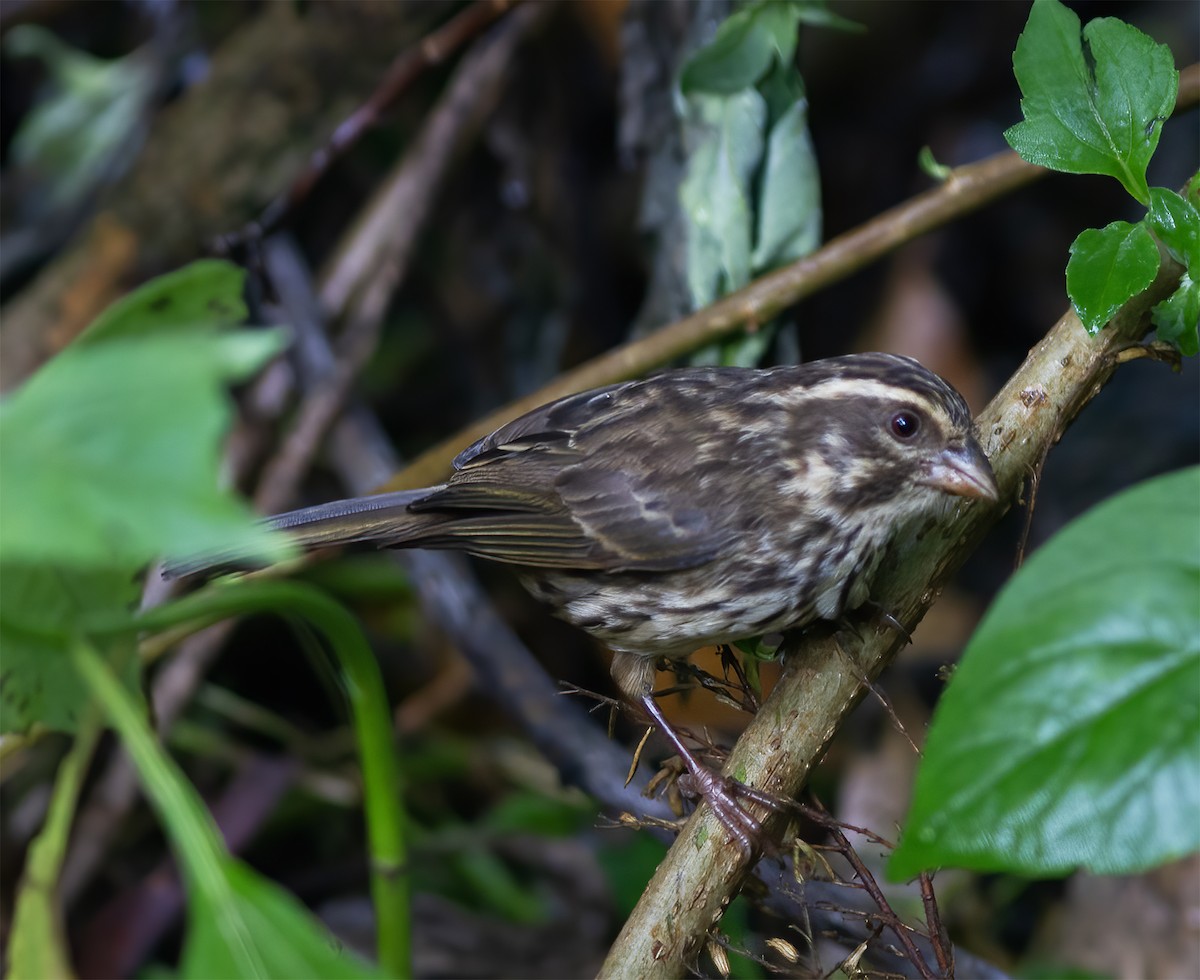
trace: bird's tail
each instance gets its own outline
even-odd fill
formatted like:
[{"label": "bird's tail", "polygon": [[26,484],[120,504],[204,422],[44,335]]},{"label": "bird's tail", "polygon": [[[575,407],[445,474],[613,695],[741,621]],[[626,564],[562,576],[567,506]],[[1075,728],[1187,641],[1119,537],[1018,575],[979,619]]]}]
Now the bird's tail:
[{"label": "bird's tail", "polygon": [[[286,532],[296,545],[305,551],[338,545],[363,542],[404,539],[406,526],[416,527],[428,522],[408,511],[409,504],[431,493],[430,487],[334,501],[284,513],[264,519],[263,523],[272,528]],[[165,563],[162,576],[171,579],[207,572],[242,569],[254,566],[234,551],[207,553]]]}]

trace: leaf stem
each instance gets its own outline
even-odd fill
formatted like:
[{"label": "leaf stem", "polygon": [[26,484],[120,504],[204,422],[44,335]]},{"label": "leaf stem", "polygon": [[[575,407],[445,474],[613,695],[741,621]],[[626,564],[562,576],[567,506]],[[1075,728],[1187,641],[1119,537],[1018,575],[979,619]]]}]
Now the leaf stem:
[{"label": "leaf stem", "polygon": [[173,603],[148,611],[136,621],[137,628],[159,630],[189,621],[213,621],[262,611],[303,616],[325,635],[339,664],[343,687],[351,709],[362,769],[365,815],[370,856],[371,893],[376,915],[378,962],[391,976],[411,976],[411,942],[405,823],[401,802],[401,781],[392,740],[391,716],[379,667],[355,619],[341,605],[315,589],[292,581],[242,581],[231,587],[210,587]]}]

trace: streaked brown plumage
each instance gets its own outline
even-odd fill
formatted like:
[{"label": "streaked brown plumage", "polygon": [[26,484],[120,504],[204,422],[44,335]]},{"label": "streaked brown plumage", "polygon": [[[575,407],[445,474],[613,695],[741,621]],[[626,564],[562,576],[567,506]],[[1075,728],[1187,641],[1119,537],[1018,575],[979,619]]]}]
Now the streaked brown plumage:
[{"label": "streaked brown plumage", "polygon": [[[452,478],[436,488],[324,504],[272,518],[307,548],[365,540],[387,547],[449,548],[516,565],[526,587],[562,617],[607,643],[614,651],[613,674],[621,690],[666,725],[650,695],[656,658],[684,658],[699,647],[841,617],[867,600],[872,576],[892,535],[910,520],[941,514],[953,496],[997,499],[995,479],[972,431],[970,413],[958,392],[912,359],[885,354],[861,354],[772,369],[688,368],[573,395],[534,410],[467,448],[455,460]],[[730,795],[711,776],[692,773],[740,837]]]}]

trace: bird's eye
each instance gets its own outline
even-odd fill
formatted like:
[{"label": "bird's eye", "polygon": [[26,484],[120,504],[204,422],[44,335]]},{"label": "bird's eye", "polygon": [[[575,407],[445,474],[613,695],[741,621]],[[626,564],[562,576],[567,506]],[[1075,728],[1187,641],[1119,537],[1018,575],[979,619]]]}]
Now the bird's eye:
[{"label": "bird's eye", "polygon": [[918,415],[910,411],[900,411],[893,414],[890,419],[889,428],[893,435],[902,440],[908,440],[914,437],[920,430],[920,420]]}]

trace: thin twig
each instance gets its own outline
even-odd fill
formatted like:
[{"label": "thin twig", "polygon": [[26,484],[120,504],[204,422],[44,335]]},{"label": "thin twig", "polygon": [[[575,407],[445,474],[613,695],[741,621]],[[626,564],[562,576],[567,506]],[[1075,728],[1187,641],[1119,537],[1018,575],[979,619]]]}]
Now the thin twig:
[{"label": "thin twig", "polygon": [[[255,506],[264,513],[284,509],[315,456],[328,429],[338,417],[357,380],[375,352],[387,307],[408,272],[410,256],[432,213],[432,204],[451,170],[448,162],[476,137],[504,89],[503,83],[519,43],[544,10],[534,5],[521,10],[490,36],[479,41],[464,57],[405,155],[365,210],[366,218],[356,223],[342,252],[346,257],[335,283],[348,283],[335,293],[334,315],[347,317],[349,324],[340,341],[334,369],[305,391],[296,419],[275,456],[266,464],[255,495]],[[330,296],[323,297],[329,310]]]},{"label": "thin twig", "polygon": [[954,976],[953,950],[948,942],[940,916],[931,876],[926,872],[922,872],[919,877],[921,895],[925,911],[927,930],[942,976],[949,979]]},{"label": "thin twig", "polygon": [[263,238],[283,221],[298,204],[305,200],[325,172],[377,122],[384,111],[394,103],[423,72],[441,63],[452,53],[491,24],[518,0],[477,0],[445,24],[402,53],[392,62],[380,84],[367,100],[337,126],[327,142],[312,155],[307,165],[287,190],[271,201],[258,217],[239,230],[221,237],[214,245],[216,252],[227,253]]},{"label": "thin twig", "polygon": [[837,849],[850,864],[859,882],[878,906],[880,918],[897,937],[907,957],[918,969],[924,980],[935,980],[936,976],[917,947],[913,940],[910,929],[891,907],[870,870],[866,866],[840,828],[832,825],[829,830],[837,845]]}]

